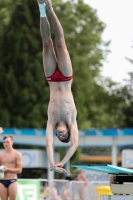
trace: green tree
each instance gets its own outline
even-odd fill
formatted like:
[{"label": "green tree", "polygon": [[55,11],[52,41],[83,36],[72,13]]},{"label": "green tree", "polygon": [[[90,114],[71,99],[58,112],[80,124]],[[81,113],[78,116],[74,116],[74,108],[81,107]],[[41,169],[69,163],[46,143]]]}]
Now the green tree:
[{"label": "green tree", "polygon": [[[44,76],[42,64],[42,57],[41,53],[42,49],[42,45],[39,28],[39,12],[37,2],[30,0],[28,1],[25,0],[16,2],[13,10],[10,14],[10,19],[2,32],[2,37],[0,41],[1,50],[0,57],[1,62],[0,65],[0,109],[1,114],[0,117],[1,124],[6,127],[23,127],[40,128],[46,126],[47,116],[47,109],[49,98],[49,88]],[[65,1],[57,0],[52,3],[56,13],[60,20],[64,30],[67,45],[73,65],[74,79],[72,89],[78,112],[78,123],[79,129],[100,128],[104,128],[122,126],[123,118],[120,123],[118,119],[121,115],[121,108],[125,102],[119,97],[109,93],[103,86],[98,84],[98,80],[100,80],[100,71],[102,66],[102,62],[107,56],[109,42],[102,41],[101,36],[105,28],[105,24],[100,21],[95,10],[81,0],[77,1]],[[111,83],[107,80],[103,82],[108,82],[107,86]],[[52,38],[54,39],[53,31],[52,33]],[[117,106],[115,105],[115,101],[117,101]],[[109,87],[111,91],[112,90],[110,85]]]},{"label": "green tree", "polygon": [[4,29],[2,38],[1,42],[2,50],[1,54],[0,77],[0,88],[1,94],[0,102],[1,118],[0,120],[4,127],[35,127],[39,128],[43,127],[46,123],[47,117],[47,105],[49,93],[48,85],[45,80],[42,65],[41,51],[42,49],[41,39],[39,34],[37,21],[32,17],[37,15],[36,5],[36,1],[29,1],[29,3],[25,2],[16,2],[16,7],[11,17],[10,23]]},{"label": "green tree", "polygon": [[[127,85],[125,85],[122,89],[121,93],[123,97],[126,101],[128,106],[126,107],[128,108],[124,109],[125,121],[126,127],[131,127],[129,128],[133,127],[133,71],[129,73],[128,72],[129,77],[130,77],[127,83]],[[126,57],[125,58],[133,65],[133,59]],[[133,46],[132,47],[133,49]]]},{"label": "green tree", "polygon": [[8,25],[10,21],[10,17],[13,11],[14,11],[15,5],[16,2],[14,2],[11,0],[7,0],[3,1],[0,1],[0,24],[1,22],[0,27],[0,34],[4,28],[4,26],[7,26]]},{"label": "green tree", "polygon": [[88,107],[88,118],[92,119],[91,121],[91,125],[94,129],[97,128],[104,129],[117,128],[121,128],[125,127],[125,122],[124,124],[125,117],[123,114],[124,109],[127,107],[127,104],[124,98],[119,94],[121,86],[118,84],[107,78],[103,78],[102,76],[101,82],[99,77],[99,82],[95,87],[96,92],[94,94],[92,102],[90,107]]},{"label": "green tree", "polygon": [[127,103],[127,107],[123,110],[123,114],[125,117],[125,121],[124,119],[126,126],[126,127],[131,128],[133,127],[133,72],[131,72],[129,73],[130,79],[128,81],[128,85],[125,85],[121,90],[121,95],[125,100]]},{"label": "green tree", "polygon": [[119,92],[120,96],[124,99],[125,99],[126,103],[126,107],[124,107],[123,111],[124,121],[125,127],[129,128],[133,128],[133,91],[131,87],[128,86],[130,85],[127,85],[123,86]]}]

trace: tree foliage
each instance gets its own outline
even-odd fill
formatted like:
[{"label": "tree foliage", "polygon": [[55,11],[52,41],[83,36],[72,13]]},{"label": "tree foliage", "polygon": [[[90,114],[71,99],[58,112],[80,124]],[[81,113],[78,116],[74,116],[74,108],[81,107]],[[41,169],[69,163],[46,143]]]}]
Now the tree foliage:
[{"label": "tree foliage", "polygon": [[29,1],[29,3],[25,2],[16,2],[16,7],[11,17],[10,23],[4,29],[2,38],[1,43],[2,48],[1,55],[1,64],[0,68],[1,74],[0,86],[1,96],[0,100],[1,112],[1,123],[6,127],[33,127],[40,128],[46,123],[47,113],[47,109],[48,95],[49,91],[48,86],[44,78],[42,63],[41,53],[42,47],[41,41],[38,29],[38,24],[36,19],[35,21],[33,16],[36,16],[37,12],[34,8],[36,6],[35,2]]},{"label": "tree foliage", "polygon": [[[130,79],[128,81],[128,85],[125,85],[123,88],[121,93],[127,102],[128,106],[127,107],[124,111],[125,118],[125,122],[126,126],[131,128],[132,126],[133,128],[133,71],[129,73],[128,72]],[[133,66],[133,59],[129,58],[126,57],[126,58]],[[133,46],[132,47],[133,49]]]},{"label": "tree foliage", "polygon": [[[47,109],[49,98],[49,89],[48,84],[45,79],[42,64],[42,45],[39,28],[39,12],[37,2],[32,0],[28,1],[24,0],[15,2],[9,18],[9,7],[5,8],[5,13],[1,16],[7,16],[8,23],[5,23],[3,18],[3,29],[0,44],[1,48],[0,57],[0,113],[1,111],[0,120],[3,127],[16,127],[45,128],[47,119]],[[74,78],[72,89],[73,94],[78,112],[78,125],[80,129],[99,128],[114,128],[124,126],[124,118],[122,117],[122,111],[126,104],[124,99],[114,93],[110,93],[113,84],[111,80],[104,80],[104,84],[110,89],[107,91],[104,86],[98,83],[101,79],[100,74],[102,62],[106,57],[108,50],[109,41],[102,41],[101,36],[105,28],[105,24],[98,18],[96,10],[95,10],[81,0],[77,1],[69,1],[65,2],[60,0],[54,0],[53,6],[58,17],[63,27],[67,46],[69,51],[73,66]],[[52,37],[54,41],[54,36],[52,31]],[[11,3],[13,0],[7,0]],[[121,116],[121,122],[119,119]]]}]

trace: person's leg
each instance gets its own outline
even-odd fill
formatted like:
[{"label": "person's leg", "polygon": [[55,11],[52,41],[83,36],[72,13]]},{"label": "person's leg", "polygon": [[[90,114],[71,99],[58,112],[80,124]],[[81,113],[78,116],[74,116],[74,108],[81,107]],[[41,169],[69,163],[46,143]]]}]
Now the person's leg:
[{"label": "person's leg", "polygon": [[6,187],[1,183],[0,184],[0,199],[3,200],[8,200],[8,192]]},{"label": "person's leg", "polygon": [[84,189],[83,185],[79,184],[78,187],[78,192],[80,199],[80,200],[84,200]]},{"label": "person's leg", "polygon": [[18,188],[18,184],[17,181],[12,183],[8,186],[8,190],[9,198],[11,200],[16,200]]},{"label": "person's leg", "polygon": [[51,0],[45,0],[46,7],[49,13],[51,21],[52,28],[55,35],[55,40],[57,53],[57,57],[58,67],[62,74],[66,76],[71,76],[72,74],[72,66],[69,54],[65,43],[64,34],[62,27],[52,7],[52,5]]},{"label": "person's leg", "polygon": [[[50,32],[50,28],[49,23],[46,16],[45,17],[41,17],[40,15],[40,32],[42,37],[43,47],[43,63],[45,75],[48,76],[52,75],[55,71],[57,67],[57,63],[55,54],[52,41]],[[44,4],[44,0],[38,0],[38,3],[43,4]]]}]

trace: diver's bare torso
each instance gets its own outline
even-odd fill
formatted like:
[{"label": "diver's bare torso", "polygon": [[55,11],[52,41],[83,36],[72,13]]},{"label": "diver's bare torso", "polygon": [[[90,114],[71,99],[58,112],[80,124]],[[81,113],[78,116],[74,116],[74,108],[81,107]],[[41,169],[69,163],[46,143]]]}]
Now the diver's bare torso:
[{"label": "diver's bare torso", "polygon": [[52,123],[53,128],[54,128],[58,121],[62,120],[66,122],[69,128],[71,125],[72,121],[74,121],[76,117],[77,113],[77,112],[74,101],[73,96],[71,91],[71,87],[72,81],[67,81],[69,82],[65,82],[49,83],[50,87],[50,100],[48,108],[48,119],[50,123]]}]

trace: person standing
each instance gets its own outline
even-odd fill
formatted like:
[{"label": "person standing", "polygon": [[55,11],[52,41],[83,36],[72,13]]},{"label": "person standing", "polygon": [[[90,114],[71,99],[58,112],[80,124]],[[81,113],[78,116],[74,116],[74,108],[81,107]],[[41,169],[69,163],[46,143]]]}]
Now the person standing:
[{"label": "person standing", "polygon": [[10,200],[16,200],[18,186],[17,181],[17,174],[20,174],[22,171],[22,155],[17,151],[13,148],[13,136],[11,135],[7,135],[3,137],[3,143],[4,149],[1,153],[0,151],[0,194],[1,200],[8,200],[8,196]]}]

